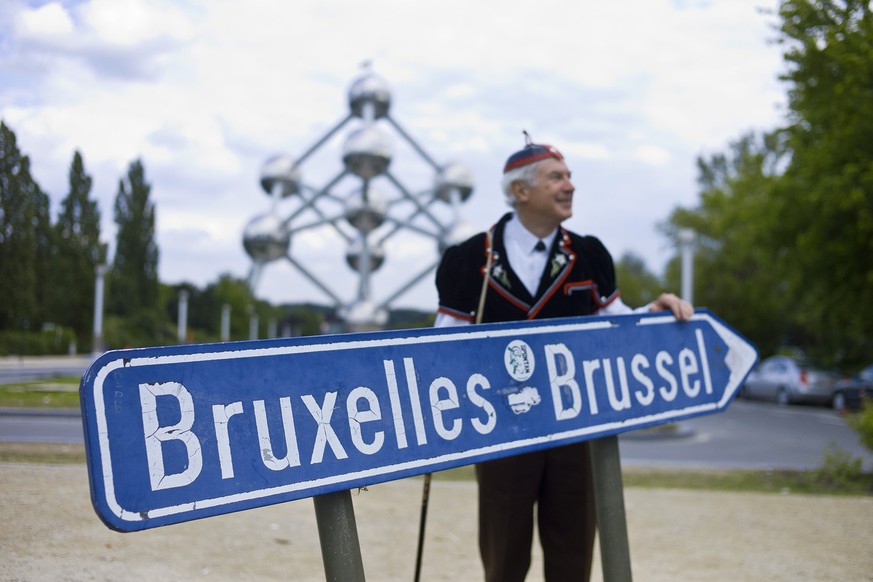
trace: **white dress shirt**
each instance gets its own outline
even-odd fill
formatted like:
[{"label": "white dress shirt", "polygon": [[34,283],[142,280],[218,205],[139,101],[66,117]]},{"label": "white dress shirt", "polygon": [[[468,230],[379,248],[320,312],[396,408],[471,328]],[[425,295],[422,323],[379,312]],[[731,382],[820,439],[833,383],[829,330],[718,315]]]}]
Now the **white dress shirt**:
[{"label": "white dress shirt", "polygon": [[[535,296],[548,259],[552,244],[557,233],[557,228],[541,239],[526,229],[518,219],[513,215],[504,228],[504,244],[509,264],[532,296]],[[546,248],[541,251],[534,249],[541,240]]]}]

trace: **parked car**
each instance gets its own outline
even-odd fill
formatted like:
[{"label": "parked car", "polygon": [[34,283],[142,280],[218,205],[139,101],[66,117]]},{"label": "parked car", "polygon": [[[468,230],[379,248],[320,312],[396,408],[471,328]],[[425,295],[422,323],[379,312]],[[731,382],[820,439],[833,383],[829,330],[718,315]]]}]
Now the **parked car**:
[{"label": "parked car", "polygon": [[873,405],[873,363],[862,370],[852,378],[838,381],[835,385],[835,390],[832,402],[833,408],[841,412],[846,410],[855,411],[859,411],[864,400]]},{"label": "parked car", "polygon": [[782,405],[793,403],[809,403],[825,405],[832,405],[835,385],[839,377],[836,373],[811,366],[802,360],[786,356],[771,356],[760,363],[749,375],[740,394],[746,398],[772,400]]}]

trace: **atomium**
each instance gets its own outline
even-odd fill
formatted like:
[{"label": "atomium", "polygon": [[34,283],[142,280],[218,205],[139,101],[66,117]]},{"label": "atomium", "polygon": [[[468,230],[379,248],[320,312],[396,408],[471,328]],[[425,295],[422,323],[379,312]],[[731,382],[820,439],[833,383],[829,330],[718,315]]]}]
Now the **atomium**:
[{"label": "atomium", "polygon": [[345,143],[343,161],[348,171],[363,179],[371,179],[384,173],[390,164],[392,156],[390,137],[379,127],[375,125],[367,125],[350,133]]},{"label": "atomium", "polygon": [[383,224],[387,216],[388,206],[387,197],[375,187],[369,186],[366,190],[360,189],[353,193],[346,201],[345,218],[353,227],[362,232],[367,233],[377,228]]},{"label": "atomium", "polygon": [[256,263],[265,263],[279,259],[287,255],[290,247],[290,233],[286,230],[280,217],[272,213],[268,213],[254,217],[244,229],[243,240],[244,249]]},{"label": "atomium", "polygon": [[435,188],[436,196],[444,202],[451,203],[457,197],[458,200],[465,201],[469,198],[473,190],[473,178],[472,173],[466,165],[458,163],[452,163],[440,169],[436,177]]},{"label": "atomium", "polygon": [[[461,218],[460,208],[473,192],[473,177],[468,167],[458,162],[437,163],[390,114],[392,96],[388,83],[367,65],[351,84],[348,93],[349,113],[296,158],[283,154],[268,158],[261,167],[260,184],[271,199],[270,210],[253,218],[244,229],[243,246],[253,263],[247,280],[255,293],[266,266],[285,259],[299,275],[326,297],[350,331],[379,329],[386,324],[390,306],[433,272],[444,249],[475,234],[475,229]],[[409,253],[430,247],[432,251],[415,256],[416,270],[395,270],[380,298],[374,293],[373,274],[385,271],[393,253],[409,259]],[[307,240],[336,241],[346,246],[343,254],[326,266],[324,256],[309,256],[301,250]],[[356,284],[337,272],[349,268]],[[340,152],[336,152],[337,140],[332,138],[343,132]],[[431,245],[415,243],[415,239],[431,240]],[[291,252],[291,236],[297,240]],[[305,168],[308,181],[302,179]]]},{"label": "atomium", "polygon": [[281,197],[286,197],[300,193],[300,172],[292,158],[285,155],[277,155],[268,159],[263,165],[261,171],[261,185],[265,192],[271,195],[277,194]]},{"label": "atomium", "polygon": [[370,72],[360,75],[352,84],[348,92],[349,104],[352,115],[365,119],[377,119],[387,116],[390,108],[391,96],[388,84],[382,77]]},{"label": "atomium", "polygon": [[366,250],[365,245],[366,238],[362,236],[361,238],[356,239],[350,244],[346,253],[346,260],[348,265],[354,270],[360,273],[364,271],[375,272],[381,267],[385,259],[385,252],[382,244],[366,244]]}]

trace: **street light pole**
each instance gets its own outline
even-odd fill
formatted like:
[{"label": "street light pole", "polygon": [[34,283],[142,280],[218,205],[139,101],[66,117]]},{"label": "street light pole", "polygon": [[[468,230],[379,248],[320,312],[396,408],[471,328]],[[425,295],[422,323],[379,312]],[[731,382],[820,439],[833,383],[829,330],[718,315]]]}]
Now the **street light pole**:
[{"label": "street light pole", "polygon": [[96,267],[95,275],[96,279],[95,284],[94,314],[93,321],[93,330],[92,353],[95,357],[104,351],[103,330],[104,291],[105,265],[99,263]]},{"label": "street light pole", "polygon": [[228,304],[223,304],[221,312],[221,329],[220,333],[222,342],[227,342],[230,338],[230,328],[231,306]]},{"label": "street light pole", "polygon": [[183,288],[179,293],[178,304],[177,338],[180,344],[186,343],[187,335],[187,326],[188,308],[189,292]]},{"label": "street light pole", "polygon": [[691,228],[684,228],[679,230],[679,244],[681,252],[681,294],[683,299],[693,304],[693,280],[694,276],[693,269],[693,263],[694,245],[696,238],[696,233]]}]

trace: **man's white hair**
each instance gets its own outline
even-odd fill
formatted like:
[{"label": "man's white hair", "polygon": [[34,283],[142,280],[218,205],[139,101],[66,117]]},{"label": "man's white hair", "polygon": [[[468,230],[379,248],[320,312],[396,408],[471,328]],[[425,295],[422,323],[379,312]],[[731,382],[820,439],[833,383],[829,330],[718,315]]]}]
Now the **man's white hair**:
[{"label": "man's white hair", "polygon": [[534,162],[509,171],[504,174],[501,182],[502,188],[507,204],[512,207],[516,206],[517,201],[512,191],[512,184],[517,181],[521,181],[531,188],[533,186],[534,176],[536,167],[545,161],[552,158],[545,158],[545,159]]}]

